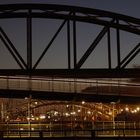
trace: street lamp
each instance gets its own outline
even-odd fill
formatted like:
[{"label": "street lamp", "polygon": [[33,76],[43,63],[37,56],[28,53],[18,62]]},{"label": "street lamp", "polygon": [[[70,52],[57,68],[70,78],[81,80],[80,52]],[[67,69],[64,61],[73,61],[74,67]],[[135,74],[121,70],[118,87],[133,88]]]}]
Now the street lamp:
[{"label": "street lamp", "polygon": [[25,100],[28,100],[28,107],[27,105],[28,111],[28,117],[27,118],[29,128],[28,126],[29,133],[29,136],[31,136],[31,100],[32,98],[30,94],[29,98],[27,97],[25,97]]},{"label": "street lamp", "polygon": [[113,127],[113,135],[115,135],[115,129],[114,131],[115,127],[115,102],[111,102],[112,106],[112,115]]}]

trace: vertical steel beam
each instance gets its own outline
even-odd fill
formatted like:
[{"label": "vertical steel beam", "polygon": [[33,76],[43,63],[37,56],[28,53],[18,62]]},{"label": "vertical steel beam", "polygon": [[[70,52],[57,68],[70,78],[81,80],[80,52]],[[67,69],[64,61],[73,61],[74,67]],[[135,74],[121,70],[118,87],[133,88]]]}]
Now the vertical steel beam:
[{"label": "vertical steel beam", "polygon": [[[121,62],[120,53],[120,33],[119,28],[116,28],[116,32],[117,42],[117,63],[119,69],[120,67],[120,60]],[[119,26],[119,21],[117,20],[116,21],[116,22]]]},{"label": "vertical steel beam", "polygon": [[67,23],[67,36],[68,50],[68,69],[71,69],[71,55],[70,42],[70,20],[68,20]]},{"label": "vertical steel beam", "polygon": [[[73,50],[74,64],[74,70],[76,68],[77,60],[77,50],[76,46],[77,48],[76,43],[76,20],[74,18],[73,22]],[[73,13],[73,15],[75,18],[75,13]]]},{"label": "vertical steel beam", "polygon": [[108,40],[108,68],[111,69],[111,47],[110,34],[110,28],[108,28],[107,38]]},{"label": "vertical steel beam", "polygon": [[29,8],[28,12],[27,23],[27,68],[30,72],[32,68],[32,20],[31,15],[31,11]]}]

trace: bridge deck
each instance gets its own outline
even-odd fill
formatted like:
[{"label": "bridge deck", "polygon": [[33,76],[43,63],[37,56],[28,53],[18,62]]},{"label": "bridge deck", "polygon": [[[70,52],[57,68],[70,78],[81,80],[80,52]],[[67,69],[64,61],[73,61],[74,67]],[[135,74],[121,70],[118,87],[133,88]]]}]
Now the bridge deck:
[{"label": "bridge deck", "polygon": [[93,101],[101,101],[103,100],[107,102],[110,102],[114,100],[116,101],[120,100],[123,101],[132,102],[138,100],[139,100],[140,96],[139,94],[140,88],[140,84],[138,83],[132,83],[127,79],[107,80],[109,79],[81,79],[51,78],[38,78],[18,77],[0,77],[0,95],[1,97],[14,98],[24,98],[29,96],[30,94],[34,98],[48,99],[55,100],[74,100],[72,99],[78,100],[82,100],[84,97],[84,100]]}]

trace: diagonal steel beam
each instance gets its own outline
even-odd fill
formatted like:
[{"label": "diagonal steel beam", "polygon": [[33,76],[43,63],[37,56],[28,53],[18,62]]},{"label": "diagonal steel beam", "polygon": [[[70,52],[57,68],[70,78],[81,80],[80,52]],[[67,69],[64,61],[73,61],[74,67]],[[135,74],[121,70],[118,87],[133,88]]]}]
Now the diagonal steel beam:
[{"label": "diagonal steel beam", "polygon": [[33,69],[37,69],[36,68],[46,53],[50,47],[57,36],[67,21],[67,20],[68,19],[64,20],[56,32],[53,37],[44,50],[38,59],[33,67]]},{"label": "diagonal steel beam", "polygon": [[2,28],[3,27],[0,27],[0,31],[3,36],[8,43],[11,50],[12,52],[13,50],[13,52],[17,58],[15,58],[20,60],[19,63],[21,61],[22,64],[20,65],[24,65],[25,69],[27,66],[25,62],[21,56],[18,52],[17,50],[11,41],[6,34]]},{"label": "diagonal steel beam", "polygon": [[[83,65],[86,60],[96,47],[97,45],[104,36],[108,30],[108,26],[104,27],[98,35],[90,46],[82,57],[79,61],[76,66],[76,69],[78,69]],[[114,18],[111,22],[111,23],[114,22]]]},{"label": "diagonal steel beam", "polygon": [[129,53],[120,63],[120,66],[115,67],[117,68],[120,67],[133,55],[140,46],[140,43],[138,43]]},{"label": "diagonal steel beam", "polygon": [[121,68],[125,68],[134,58],[140,51],[140,47],[131,57],[127,60]]},{"label": "diagonal steel beam", "polygon": [[9,45],[5,40],[3,36],[0,34],[0,38],[8,50],[15,60],[22,70],[23,68],[24,70],[24,68],[17,57],[14,53]]}]

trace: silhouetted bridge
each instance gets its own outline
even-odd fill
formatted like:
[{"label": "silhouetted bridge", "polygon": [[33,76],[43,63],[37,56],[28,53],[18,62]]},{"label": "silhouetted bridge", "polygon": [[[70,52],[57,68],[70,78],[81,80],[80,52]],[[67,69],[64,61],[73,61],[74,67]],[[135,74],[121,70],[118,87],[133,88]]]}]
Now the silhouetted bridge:
[{"label": "silhouetted bridge", "polygon": [[[26,58],[23,57],[14,44],[11,40],[7,33],[1,25],[0,28],[0,38],[3,45],[8,51],[13,58],[17,65],[17,67],[8,66],[8,68],[0,68],[0,75],[22,75],[35,76],[74,77],[83,77],[88,78],[95,77],[108,78],[121,77],[119,78],[128,77],[140,77],[140,70],[128,65],[138,56],[140,49],[140,44],[139,40],[134,42],[130,50],[126,49],[124,50],[128,52],[124,55],[123,53],[124,47],[121,43],[121,32],[129,33],[135,37],[139,38],[140,32],[140,19],[124,15],[106,11],[95,9],[86,8],[71,6],[60,5],[42,4],[9,4],[7,5],[0,5],[0,20],[2,21],[6,19],[24,19],[25,21],[24,28],[26,33],[27,33],[25,37],[27,45],[26,52]],[[33,53],[33,27],[32,27],[34,23],[33,19],[42,19],[51,19],[62,22],[59,27],[56,31],[50,40],[45,47],[40,55],[37,55],[36,60],[34,60]],[[80,51],[77,44],[79,35],[82,35],[78,31],[78,23],[87,23],[85,28],[90,27],[87,25],[92,25],[93,27],[96,25],[100,26],[100,30],[92,40],[90,45],[86,47],[85,51],[79,56]],[[44,58],[48,54],[48,50],[52,47],[54,42],[60,34],[65,27],[66,35],[64,32],[62,38],[66,38],[65,42],[66,42],[62,51],[64,55],[58,53],[58,51],[54,52],[54,56],[61,55],[61,56],[66,55],[60,60],[58,57],[57,62],[51,60],[51,64],[57,65],[57,67],[53,68],[43,65],[43,69],[40,64]],[[103,50],[105,52],[95,59],[92,54],[96,52],[96,48],[98,48],[99,44],[105,37],[106,43],[103,45],[106,46]],[[100,66],[96,67],[87,63],[89,57],[95,60],[94,63],[99,64],[99,59],[103,61],[105,66]],[[62,66],[62,63],[65,59],[65,65]],[[63,45],[56,44],[58,48]],[[7,63],[6,61],[3,62]]]},{"label": "silhouetted bridge", "polygon": [[[77,101],[86,100],[84,101],[109,102],[139,102],[140,98],[140,85],[137,83],[132,83],[128,80],[123,82],[123,79],[117,80],[108,79],[110,80],[102,79],[85,79],[88,78],[140,78],[140,71],[139,67],[136,68],[128,65],[138,56],[140,49],[140,45],[139,38],[127,52],[124,56],[123,50],[124,46],[121,45],[121,33],[124,32],[133,35],[138,38],[140,34],[140,19],[120,14],[96,9],[84,8],[80,7],[59,5],[41,4],[9,4],[7,5],[0,5],[0,21],[7,19],[24,19],[25,24],[24,24],[26,45],[25,57],[21,54],[15,45],[5,29],[3,27],[2,23],[0,23],[0,35],[1,45],[9,52],[17,66],[9,65],[7,58],[1,58],[2,63],[8,63],[8,68],[0,67],[0,97],[13,98],[21,98],[30,97],[39,99]],[[84,139],[94,139],[96,138],[105,139],[105,136],[97,137],[100,136],[100,131],[104,134],[111,132],[111,139],[117,138],[118,139],[124,138],[127,134],[133,134],[131,139],[138,138],[139,140],[139,128],[134,127],[132,128],[114,128],[112,124],[110,129],[97,129],[75,130],[71,131],[67,130],[59,132],[59,137],[62,133],[62,138],[66,139],[78,139],[78,137]],[[59,27],[51,38],[47,43],[41,54],[36,56],[36,61],[33,56],[33,19],[50,19],[59,20]],[[47,55],[49,49],[52,48],[53,44],[65,26],[65,32],[61,38],[66,38],[64,48],[65,57],[58,59],[58,62],[52,61],[50,63],[58,66],[54,68],[44,66],[41,66],[42,59]],[[91,42],[91,44],[86,47],[82,54],[79,55],[77,41],[78,43],[78,37],[81,33],[78,34],[77,23],[86,23],[86,26],[91,25],[96,25],[100,26],[100,31],[95,36]],[[19,133],[16,136],[21,139],[24,134],[31,136],[32,134],[35,135],[41,139],[45,139],[45,135],[49,135],[53,133],[57,135],[57,131],[47,130],[37,131],[35,130],[31,131],[17,130],[2,130],[1,133],[2,138],[11,138],[15,133]],[[96,53],[96,49],[103,38],[106,40],[106,46],[103,50],[107,53],[101,53],[104,57],[100,57],[101,55],[95,59],[94,63],[98,64],[100,58],[105,62],[105,66],[97,67],[96,68],[92,65],[88,65],[87,60],[90,56],[94,61],[94,57],[90,54]],[[65,60],[65,66],[60,64]],[[58,55],[56,50],[55,56],[60,56],[61,54]],[[57,48],[61,46],[56,43]],[[107,139],[109,139],[110,135],[107,135]],[[130,135],[126,138],[131,138]],[[79,78],[86,78],[84,79],[77,79]],[[22,45],[21,41],[19,45]],[[40,78],[34,78],[36,77],[42,77]],[[117,133],[117,136],[113,135]]]},{"label": "silhouetted bridge", "polygon": [[[99,82],[95,80],[88,82],[88,80],[82,81],[78,78],[140,78],[140,71],[139,67],[129,67],[129,64],[138,56],[140,49],[139,34],[140,36],[140,19],[124,15],[106,11],[94,9],[62,5],[40,4],[8,4],[6,5],[0,5],[0,21],[6,22],[5,20],[14,19],[18,22],[18,19],[24,19],[24,27],[26,35],[25,34],[26,45],[24,57],[19,50],[22,45],[22,40],[20,43],[21,46],[15,46],[15,45],[4,28],[2,23],[0,23],[0,34],[1,46],[5,48],[9,53],[8,55],[12,57],[17,66],[12,67],[6,58],[1,58],[5,64],[8,64],[8,68],[0,67],[0,76],[10,76],[6,78],[1,77],[0,92],[0,97],[22,98],[26,96],[32,95],[32,98],[37,98],[53,100],[82,100],[82,99],[90,101],[113,101],[128,100],[139,99],[138,89],[139,91],[139,84],[125,83],[118,83],[99,81]],[[34,47],[33,30],[34,19],[52,19],[57,22],[59,20],[59,26],[54,35],[50,34],[51,38],[47,43],[41,54],[36,56],[33,56]],[[85,26],[92,25],[93,28],[96,25],[100,26],[99,32],[93,37],[89,46],[82,46],[86,49],[81,54],[77,44],[79,35],[81,34],[77,28],[79,23],[86,23]],[[53,45],[60,33],[62,33],[61,38],[65,38],[64,50],[58,55],[58,50],[54,52],[55,56],[62,56],[61,61],[58,57],[57,62],[51,60],[50,64],[58,65],[54,68],[45,65],[41,65],[42,60],[48,55],[48,51]],[[129,50],[126,54],[122,54],[124,48],[121,44],[121,32],[129,33],[138,39]],[[96,49],[103,38],[107,41],[102,45],[106,46],[103,50],[105,53],[95,59],[94,63],[98,64],[99,59],[103,60],[105,66],[95,67],[92,65],[88,65],[88,58],[90,57],[93,62],[94,58],[93,53],[96,53]],[[35,79],[32,77],[44,77],[44,79]],[[60,45],[58,41],[56,44],[59,50]],[[65,33],[61,32],[64,28]],[[66,63],[62,66],[61,62]],[[17,78],[17,76],[22,77],[24,78]],[[112,46],[112,40],[114,44]],[[9,77],[13,75],[13,78]],[[47,78],[45,77],[53,77],[51,78]]]}]

